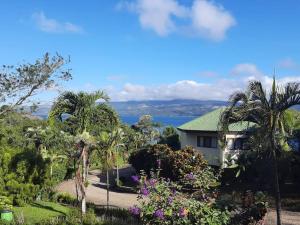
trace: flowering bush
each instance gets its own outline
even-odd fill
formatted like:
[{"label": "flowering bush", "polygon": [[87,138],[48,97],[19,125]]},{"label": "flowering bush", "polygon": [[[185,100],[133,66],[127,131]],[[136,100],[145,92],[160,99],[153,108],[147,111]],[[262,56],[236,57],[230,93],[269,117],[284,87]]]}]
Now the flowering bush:
[{"label": "flowering bush", "polygon": [[139,206],[135,205],[129,209],[130,212],[141,220],[143,224],[150,225],[181,225],[194,224],[209,225],[228,224],[229,220],[229,214],[226,210],[222,211],[218,209],[215,205],[208,201],[198,201],[185,193],[181,193],[181,186],[163,178],[156,178],[153,176],[149,179],[142,175],[139,180],[135,177],[133,177],[140,187],[140,191],[138,199],[140,204]]},{"label": "flowering bush", "polygon": [[148,176],[152,170],[157,168],[157,160],[161,160],[161,177],[169,178],[174,181],[179,181],[183,179],[185,175],[190,173],[197,174],[208,167],[207,161],[204,158],[202,154],[191,147],[186,147],[180,150],[173,150],[166,145],[162,144],[158,144],[150,146],[146,148],[138,151],[134,153],[130,156],[129,161],[132,165],[137,171],[144,170]]}]

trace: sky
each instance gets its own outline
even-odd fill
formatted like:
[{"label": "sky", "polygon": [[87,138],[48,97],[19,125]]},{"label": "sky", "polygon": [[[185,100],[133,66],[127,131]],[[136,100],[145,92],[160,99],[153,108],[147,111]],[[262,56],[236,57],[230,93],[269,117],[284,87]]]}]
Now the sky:
[{"label": "sky", "polygon": [[[300,81],[300,4],[299,0],[253,0],[249,1],[217,0],[107,0],[64,1],[52,0],[1,0],[0,5],[0,65],[14,65],[26,62],[33,62],[48,52],[52,54],[58,53],[65,57],[70,57],[71,61],[67,66],[72,69],[73,80],[62,84],[58,91],[86,91],[105,90],[113,101],[140,100],[196,99],[205,100],[225,100],[235,91],[244,90],[249,80],[256,79],[262,81],[267,90],[270,87],[274,73],[279,83],[283,84],[287,82]],[[53,90],[34,96],[42,101],[51,102],[59,93]]]}]

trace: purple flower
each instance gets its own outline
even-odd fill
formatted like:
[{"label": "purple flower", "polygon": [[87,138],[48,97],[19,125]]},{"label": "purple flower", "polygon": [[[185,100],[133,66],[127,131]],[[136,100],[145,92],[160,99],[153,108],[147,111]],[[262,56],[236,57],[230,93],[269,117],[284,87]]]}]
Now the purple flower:
[{"label": "purple flower", "polygon": [[173,203],[173,199],[170,195],[168,198],[168,203],[171,204]]},{"label": "purple flower", "polygon": [[164,219],[164,214],[163,210],[159,209],[155,211],[154,216],[162,220]]},{"label": "purple flower", "polygon": [[195,180],[195,175],[194,177],[193,173],[190,173],[186,175],[186,178],[190,180]]},{"label": "purple flower", "polygon": [[187,215],[188,211],[186,209],[182,208],[180,208],[179,211],[179,217],[185,217]]},{"label": "purple flower", "polygon": [[149,184],[152,186],[150,187],[154,187],[157,181],[156,179],[151,178],[149,181]]},{"label": "purple flower", "polygon": [[136,183],[139,183],[139,176],[131,176],[132,180]]},{"label": "purple flower", "polygon": [[148,196],[150,193],[148,189],[146,188],[148,187],[143,187],[142,189],[141,187],[141,192],[144,196]]},{"label": "purple flower", "polygon": [[136,216],[140,215],[141,209],[139,208],[135,205],[135,206],[129,208],[129,212],[133,215]]}]

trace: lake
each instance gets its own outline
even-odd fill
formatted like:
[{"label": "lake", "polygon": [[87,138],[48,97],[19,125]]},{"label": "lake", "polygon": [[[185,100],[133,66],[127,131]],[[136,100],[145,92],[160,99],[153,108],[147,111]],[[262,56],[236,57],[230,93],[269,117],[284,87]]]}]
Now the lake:
[{"label": "lake", "polygon": [[[164,126],[172,126],[177,127],[196,118],[197,117],[189,116],[174,116],[170,117],[166,116],[153,116],[153,121],[161,124]],[[122,121],[122,122],[132,125],[138,122],[139,118],[139,116],[127,116],[121,115],[120,117]]]}]

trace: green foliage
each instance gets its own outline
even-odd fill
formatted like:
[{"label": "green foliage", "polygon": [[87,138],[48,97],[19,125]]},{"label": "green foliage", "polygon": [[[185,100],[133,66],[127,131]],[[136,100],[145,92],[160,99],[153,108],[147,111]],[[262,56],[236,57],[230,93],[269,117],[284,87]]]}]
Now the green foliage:
[{"label": "green foliage", "polygon": [[244,224],[251,225],[262,224],[260,223],[264,221],[264,218],[267,212],[268,202],[266,201],[266,197],[264,193],[262,192],[256,192],[254,196],[251,191],[247,191],[243,197],[243,203],[241,208],[236,209],[234,214],[231,219],[231,224],[236,225]]},{"label": "green foliage", "polygon": [[143,145],[156,143],[156,142],[159,138],[160,134],[158,130],[158,127],[160,127],[160,124],[153,122],[153,119],[151,115],[144,115],[140,117],[138,123],[133,126],[133,130],[134,129],[142,135],[138,138],[140,138],[143,144]]},{"label": "green foliage", "polygon": [[164,179],[156,178],[153,177],[148,180],[142,176],[140,180],[140,194],[138,198],[139,200],[140,206],[134,206],[130,208],[130,212],[141,220],[143,224],[152,225],[171,225],[175,224],[180,225],[196,224],[207,225],[217,225],[228,224],[230,219],[228,210],[219,210],[216,205],[208,201],[198,201],[191,196],[180,192],[181,187],[176,184]]},{"label": "green foliage", "polygon": [[57,193],[54,198],[55,198],[56,201],[60,203],[66,204],[74,206],[77,204],[77,200],[76,197],[73,196],[68,193]]},{"label": "green foliage", "polygon": [[275,196],[278,222],[276,223],[281,224],[280,217],[281,205],[279,181],[277,159],[284,150],[288,150],[286,130],[285,129],[285,123],[287,120],[287,111],[292,107],[300,104],[300,82],[294,82],[288,83],[283,87],[277,85],[274,76],[271,91],[267,94],[260,81],[250,81],[246,91],[244,92],[235,92],[230,98],[231,105],[221,114],[220,123],[223,133],[226,133],[230,124],[240,122],[250,122],[255,124],[256,128],[254,137],[256,137],[252,143],[256,144],[253,149],[259,153],[264,155],[266,160],[270,160],[273,167],[272,170],[274,177],[273,184],[275,188]]},{"label": "green foliage", "polygon": [[9,197],[4,196],[0,196],[0,210],[11,210],[12,208],[12,203],[11,199],[7,198]]},{"label": "green foliage", "polygon": [[[47,193],[51,193],[51,187],[65,176],[66,165],[61,163],[58,167],[54,166],[55,171],[54,175],[55,179],[50,182],[50,168],[51,162],[49,158],[43,157],[42,151],[39,151],[40,147],[44,142],[43,138],[31,137],[28,136],[28,129],[38,129],[45,126],[45,122],[40,120],[32,119],[25,114],[15,113],[11,113],[0,121],[0,134],[1,132],[0,147],[0,194],[9,197],[12,201],[14,205],[23,205],[41,197],[47,197]],[[52,138],[53,143],[52,148],[63,151],[60,146],[56,144],[54,135]],[[55,173],[60,171],[61,173]]]},{"label": "green foliage", "polygon": [[161,176],[169,178],[173,180],[178,180],[183,179],[185,175],[190,173],[197,174],[207,167],[208,165],[202,154],[198,152],[191,147],[186,147],[180,150],[175,151],[170,148],[167,145],[158,144],[151,146],[149,146],[139,151],[135,152],[130,156],[129,161],[137,171],[144,170],[149,175],[151,170],[157,168],[157,160],[160,160],[161,164]]}]

